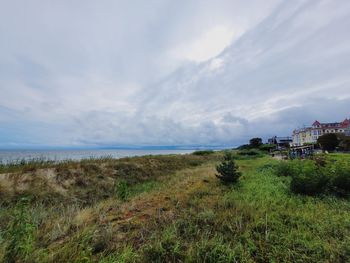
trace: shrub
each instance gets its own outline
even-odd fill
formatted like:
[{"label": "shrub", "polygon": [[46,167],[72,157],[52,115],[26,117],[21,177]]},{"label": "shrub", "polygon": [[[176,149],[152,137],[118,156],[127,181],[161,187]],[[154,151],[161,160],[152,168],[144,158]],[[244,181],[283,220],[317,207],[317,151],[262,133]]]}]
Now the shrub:
[{"label": "shrub", "polygon": [[339,141],[339,149],[343,151],[350,151],[350,137],[346,136],[343,134],[337,134]]},{"label": "shrub", "polygon": [[330,134],[325,134],[321,136],[317,139],[317,143],[321,145],[322,150],[327,151],[334,151],[337,146],[339,145],[339,141],[337,135],[333,133],[328,133]]},{"label": "shrub", "polygon": [[281,161],[275,166],[276,174],[279,176],[293,176],[298,172],[299,164],[298,162],[288,161]]},{"label": "shrub", "polygon": [[147,179],[153,175],[154,171],[151,170],[153,169],[149,169],[150,167],[146,165],[138,165],[137,163],[119,162],[121,163],[114,164],[113,167],[117,176],[122,178],[129,183],[136,183]]},{"label": "shrub", "polygon": [[82,170],[83,168],[84,173],[89,174],[97,174],[101,173],[101,168],[98,164],[92,163],[86,163],[82,162],[81,164]]},{"label": "shrub", "polygon": [[242,150],[238,151],[238,155],[256,156],[261,155],[261,152],[259,150],[255,149],[250,149],[248,150]]},{"label": "shrub", "polygon": [[342,161],[344,162],[337,162],[333,165],[332,170],[333,174],[331,182],[331,186],[333,191],[338,194],[341,195],[345,196],[350,194],[350,163],[348,162]]},{"label": "shrub", "polygon": [[252,138],[251,140],[250,138],[249,145],[253,148],[259,148],[262,144],[262,139],[260,138]]},{"label": "shrub", "polygon": [[239,150],[243,150],[252,149],[252,148],[249,144],[246,144],[242,145],[236,148]]},{"label": "shrub", "polygon": [[314,160],[316,165],[322,167],[326,167],[327,163],[327,157],[323,154],[321,155],[316,155],[313,157],[313,161]]},{"label": "shrub", "polygon": [[317,166],[314,162],[310,161],[303,161],[303,164],[299,168],[292,178],[291,185],[291,190],[296,193],[304,194],[309,195],[316,195],[322,193],[324,193],[327,189],[330,179],[327,173],[327,169],[322,167]]},{"label": "shrub", "polygon": [[217,164],[216,169],[219,174],[220,175],[216,175],[217,177],[218,178],[224,182],[233,182],[233,183],[237,182],[241,174],[238,170],[238,166],[235,163],[233,154],[230,152],[225,152],[224,158],[222,162],[218,165]]},{"label": "shrub", "polygon": [[196,155],[200,156],[213,154],[215,152],[212,150],[199,150],[201,151],[196,151],[191,154]]},{"label": "shrub", "polygon": [[298,161],[299,160],[285,162],[281,162],[276,166],[275,171],[278,176],[288,176],[292,177],[291,184],[291,190],[296,193],[311,195],[321,194],[326,192],[333,193],[343,196],[346,196],[350,194],[350,162],[344,161],[337,161],[332,164],[329,163],[325,157],[321,155],[312,160]]},{"label": "shrub", "polygon": [[259,149],[262,151],[270,152],[271,150],[276,149],[276,145],[272,144],[262,144],[264,145],[260,145]]}]

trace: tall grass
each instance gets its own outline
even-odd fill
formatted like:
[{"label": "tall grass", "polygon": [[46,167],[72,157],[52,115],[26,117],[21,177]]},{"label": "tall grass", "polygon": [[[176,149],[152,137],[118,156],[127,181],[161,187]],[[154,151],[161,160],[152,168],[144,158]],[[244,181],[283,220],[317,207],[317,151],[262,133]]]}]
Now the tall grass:
[{"label": "tall grass", "polygon": [[312,160],[305,160],[283,161],[276,165],[276,173],[280,176],[291,176],[291,190],[296,193],[311,195],[324,194],[333,194],[345,196],[350,195],[350,160],[342,159],[333,159],[322,156],[321,157],[317,157]]},{"label": "tall grass", "polygon": [[28,199],[22,198],[16,205],[12,211],[5,235],[6,243],[5,247],[6,247],[4,258],[3,258],[5,262],[17,262],[17,260],[21,260],[28,261],[35,248],[35,235],[34,237],[35,226],[30,215],[28,207]]},{"label": "tall grass", "polygon": [[41,169],[55,167],[62,167],[73,166],[79,163],[81,164],[96,163],[104,163],[112,161],[116,159],[109,155],[101,157],[93,157],[85,158],[79,161],[69,159],[65,160],[53,160],[42,157],[25,159],[24,158],[20,159],[16,159],[9,161],[3,162],[5,161],[0,160],[0,173],[23,172],[27,172],[34,171],[38,169]]},{"label": "tall grass", "polygon": [[[65,202],[45,202],[45,198],[33,200],[12,199],[5,205],[0,205],[0,261],[35,262],[238,262],[350,262],[350,201],[346,198],[339,198],[334,195],[316,196],[298,195],[293,193],[290,188],[292,176],[278,176],[275,169],[280,163],[264,155],[260,158],[245,156],[237,161],[242,176],[236,185],[222,185],[215,177],[215,166],[220,159],[221,152],[203,156],[188,155],[184,156],[150,157],[127,158],[119,161],[114,160],[98,163],[94,162],[76,163],[53,168],[58,177],[57,182],[67,187],[62,197]],[[285,175],[294,173],[293,167],[288,167]],[[107,198],[102,197],[101,192],[110,191]],[[335,170],[337,166],[330,160],[331,170]],[[95,198],[94,202],[87,201],[91,196]],[[93,187],[97,188],[96,192],[91,192]],[[37,176],[34,171],[30,176]]]}]

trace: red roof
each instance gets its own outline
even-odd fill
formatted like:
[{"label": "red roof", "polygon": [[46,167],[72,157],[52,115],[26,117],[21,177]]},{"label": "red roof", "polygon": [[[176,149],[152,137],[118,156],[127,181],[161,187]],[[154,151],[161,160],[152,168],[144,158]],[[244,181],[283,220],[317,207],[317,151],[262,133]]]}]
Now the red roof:
[{"label": "red roof", "polygon": [[317,120],[311,125],[314,126],[321,125],[321,123]]},{"label": "red roof", "polygon": [[342,128],[347,128],[350,124],[350,120],[346,118],[342,123]]},{"label": "red roof", "polygon": [[349,119],[345,119],[343,122],[327,123],[320,123],[320,122],[316,120],[312,125],[313,127],[318,126],[320,126],[322,128],[346,128],[350,125],[350,121]]}]

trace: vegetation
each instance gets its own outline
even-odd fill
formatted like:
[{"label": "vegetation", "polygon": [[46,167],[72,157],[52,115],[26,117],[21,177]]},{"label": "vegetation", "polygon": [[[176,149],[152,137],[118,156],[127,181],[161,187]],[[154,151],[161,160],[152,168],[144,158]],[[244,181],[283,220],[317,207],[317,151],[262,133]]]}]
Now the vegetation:
[{"label": "vegetation", "polygon": [[330,134],[325,134],[321,136],[317,139],[317,142],[321,147],[323,151],[334,151],[339,144],[339,141],[337,135],[332,133],[328,133]]},{"label": "vegetation", "polygon": [[236,153],[240,156],[257,157],[261,157],[265,155],[266,154],[262,152],[257,149],[248,149],[244,150],[240,150]]},{"label": "vegetation", "polygon": [[247,154],[252,153],[251,155],[256,155],[260,152],[269,152],[276,149],[276,145],[272,144],[263,144],[261,138],[252,138],[251,140],[250,138],[249,144],[242,145],[237,148],[237,149],[241,151],[242,155],[243,155],[244,152],[249,153]]},{"label": "vegetation", "polygon": [[234,157],[232,153],[230,151],[226,151],[223,160],[220,164],[216,166],[216,170],[220,174],[215,176],[221,180],[221,181],[231,183],[236,183],[241,175],[242,174],[238,171],[238,167],[235,163]]},{"label": "vegetation", "polygon": [[249,145],[253,148],[259,148],[263,143],[262,144],[262,139],[260,138],[252,138],[251,140],[250,138]]},{"label": "vegetation", "polygon": [[349,152],[350,150],[350,136],[346,136],[343,134],[337,134],[338,139],[339,143],[339,150],[344,151],[345,151]]},{"label": "vegetation", "polygon": [[259,149],[262,151],[270,152],[272,150],[276,149],[276,145],[272,144],[263,144],[259,146]]},{"label": "vegetation", "polygon": [[191,154],[196,155],[201,155],[199,156],[203,155],[207,155],[215,153],[213,150],[199,150],[201,151],[196,151]]},{"label": "vegetation", "polygon": [[306,194],[313,195],[320,194],[326,192],[329,182],[330,177],[327,173],[327,171],[324,167],[318,166],[312,161],[304,161],[300,166],[299,164],[299,169],[295,169],[297,172],[292,175],[291,186],[291,190],[296,193]]},{"label": "vegetation", "polygon": [[263,146],[262,139],[260,138],[252,138],[249,140],[249,144],[245,144],[238,147],[236,148],[239,150],[243,150],[258,149]]},{"label": "vegetation", "polygon": [[[58,164],[32,165],[33,169],[27,171],[23,166],[5,167],[6,173],[0,174],[0,262],[205,262],[350,262],[349,197],[342,194],[348,178],[350,155],[340,154],[329,155],[324,161],[277,161],[266,155],[238,155],[236,151],[231,153],[242,175],[237,186],[219,183],[215,176],[215,167],[224,156],[222,151],[207,155],[194,155],[150,156],[120,159],[88,160]],[[321,195],[312,196],[292,193],[291,188],[292,177],[300,168],[303,172],[302,181],[319,168],[329,177],[327,191]]]},{"label": "vegetation", "polygon": [[284,162],[280,162],[276,167],[276,173],[280,176],[287,176],[291,177],[291,182],[290,187],[293,192],[303,194],[309,195],[330,194],[346,196],[350,195],[350,160],[341,159],[337,160],[321,155],[322,156],[317,156],[312,160],[296,160]]},{"label": "vegetation", "polygon": [[341,160],[343,161],[334,162],[331,167],[330,171],[331,173],[331,177],[330,179],[332,191],[340,195],[345,196],[350,195],[350,163],[349,161]]},{"label": "vegetation", "polygon": [[123,181],[119,181],[116,185],[115,191],[118,198],[122,200],[122,201],[126,201],[129,195],[129,187],[126,181],[122,180]]}]

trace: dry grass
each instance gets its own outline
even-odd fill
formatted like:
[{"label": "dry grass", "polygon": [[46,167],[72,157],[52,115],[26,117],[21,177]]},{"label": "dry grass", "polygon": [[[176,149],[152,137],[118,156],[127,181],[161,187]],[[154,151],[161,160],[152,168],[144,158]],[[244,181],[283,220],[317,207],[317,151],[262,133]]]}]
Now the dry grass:
[{"label": "dry grass", "polygon": [[[289,178],[276,176],[272,167],[275,161],[267,157],[250,159],[245,157],[237,162],[243,174],[236,186],[222,185],[215,177],[215,165],[221,154],[211,154],[207,156],[180,156],[129,158],[116,162],[110,160],[106,162],[77,164],[62,168],[47,168],[27,173],[16,179],[19,186],[24,179],[28,185],[39,185],[43,188],[52,190],[68,203],[48,202],[39,198],[27,205],[26,212],[31,224],[35,227],[32,233],[34,248],[31,252],[31,261],[19,255],[17,259],[23,262],[345,262],[350,259],[350,220],[350,201],[346,199],[306,197],[294,195],[289,191]],[[127,200],[120,200],[115,193],[105,197],[99,192],[93,201],[83,199],[90,197],[80,192],[94,186],[100,192],[104,192],[102,185],[124,179],[127,183]],[[20,209],[12,200],[0,209],[0,230],[5,233],[13,214]],[[0,257],[5,254],[9,243],[6,236],[0,233]],[[49,170],[51,174],[44,185],[32,181],[43,177]],[[26,177],[34,172],[37,179]]]},{"label": "dry grass", "polygon": [[[158,180],[165,176],[169,176],[179,169],[198,166],[212,159],[217,159],[217,155],[205,156],[197,156],[191,155],[183,156],[154,156],[118,159],[95,160],[76,162],[69,162],[55,165],[48,163],[54,167],[47,168],[37,167],[33,164],[30,171],[26,168],[29,164],[17,167],[17,172],[0,174],[0,193],[4,205],[14,203],[24,196],[28,197],[36,202],[48,202],[53,204],[58,203],[65,202],[66,204],[79,203],[83,205],[91,205],[99,201],[115,196],[115,184],[123,179],[130,185],[134,185],[153,180]],[[11,169],[15,169],[16,167],[11,167]]]}]

